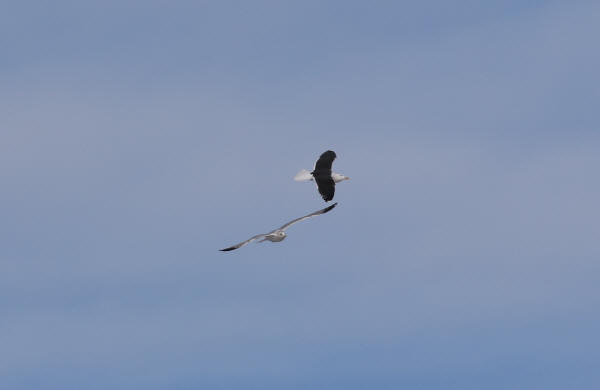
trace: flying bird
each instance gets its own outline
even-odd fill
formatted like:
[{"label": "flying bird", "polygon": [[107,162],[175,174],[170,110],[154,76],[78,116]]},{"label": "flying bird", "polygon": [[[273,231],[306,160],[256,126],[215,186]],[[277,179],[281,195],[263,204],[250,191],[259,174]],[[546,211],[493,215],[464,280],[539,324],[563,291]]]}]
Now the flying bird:
[{"label": "flying bird", "polygon": [[262,242],[266,240],[273,242],[279,242],[283,240],[287,237],[285,230],[295,223],[302,221],[311,217],[326,213],[333,209],[338,203],[334,203],[334,204],[323,209],[314,212],[299,218],[293,220],[285,224],[279,228],[267,233],[254,236],[245,241],[241,242],[237,244],[221,250],[219,251],[230,251],[241,247],[257,239],[262,239],[258,242]]},{"label": "flying bird", "polygon": [[333,199],[335,191],[335,184],[344,180],[349,180],[349,177],[336,173],[332,171],[332,164],[336,157],[335,151],[328,150],[322,154],[316,162],[312,173],[304,169],[299,172],[293,179],[297,181],[306,181],[315,180],[318,190],[325,202],[327,202]]}]

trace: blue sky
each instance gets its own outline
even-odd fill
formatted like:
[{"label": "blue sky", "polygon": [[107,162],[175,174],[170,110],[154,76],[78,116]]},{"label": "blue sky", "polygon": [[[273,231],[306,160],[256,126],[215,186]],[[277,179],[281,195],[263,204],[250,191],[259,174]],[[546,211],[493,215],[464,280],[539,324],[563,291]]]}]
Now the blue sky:
[{"label": "blue sky", "polygon": [[[293,2],[38,1],[7,4],[0,16],[0,129],[0,290],[0,379],[10,389],[132,389],[214,388],[231,389],[399,389],[534,389],[595,388],[599,386],[600,224],[599,146],[600,55],[597,49],[599,4],[592,2],[390,2]],[[298,170],[311,167],[318,155],[329,148],[338,153],[334,169],[353,178],[339,185],[335,199],[340,205],[329,214],[292,226],[284,243],[253,244],[228,254],[217,250],[325,206],[312,184],[292,181]]]}]

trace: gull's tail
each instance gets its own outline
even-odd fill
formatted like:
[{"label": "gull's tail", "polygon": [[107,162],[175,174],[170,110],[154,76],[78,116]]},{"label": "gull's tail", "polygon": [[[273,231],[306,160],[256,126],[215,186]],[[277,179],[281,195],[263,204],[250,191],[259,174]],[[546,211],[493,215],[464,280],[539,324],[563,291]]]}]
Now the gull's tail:
[{"label": "gull's tail", "polygon": [[310,172],[304,169],[300,171],[294,178],[295,181],[306,181],[313,180],[313,178]]}]

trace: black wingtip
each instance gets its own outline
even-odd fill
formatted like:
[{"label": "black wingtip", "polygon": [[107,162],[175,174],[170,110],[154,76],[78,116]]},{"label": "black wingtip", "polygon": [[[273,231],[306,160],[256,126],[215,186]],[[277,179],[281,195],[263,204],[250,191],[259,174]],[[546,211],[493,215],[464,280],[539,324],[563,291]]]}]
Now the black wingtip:
[{"label": "black wingtip", "polygon": [[335,203],[330,206],[329,206],[323,210],[323,213],[326,213],[334,208],[338,204],[337,202]]},{"label": "black wingtip", "polygon": [[236,249],[235,247],[228,247],[230,248],[220,249],[220,251],[230,251]]}]

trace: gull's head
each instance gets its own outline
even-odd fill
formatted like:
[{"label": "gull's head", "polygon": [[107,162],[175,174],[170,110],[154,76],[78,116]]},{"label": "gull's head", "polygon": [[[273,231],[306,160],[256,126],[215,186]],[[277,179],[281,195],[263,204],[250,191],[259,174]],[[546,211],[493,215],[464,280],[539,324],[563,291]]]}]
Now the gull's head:
[{"label": "gull's head", "polygon": [[286,235],[287,234],[283,231],[278,231],[277,234],[279,237],[285,237]]}]

